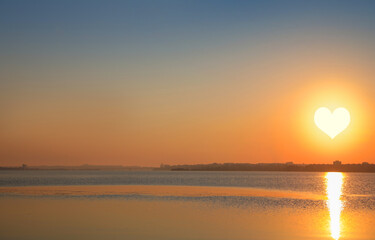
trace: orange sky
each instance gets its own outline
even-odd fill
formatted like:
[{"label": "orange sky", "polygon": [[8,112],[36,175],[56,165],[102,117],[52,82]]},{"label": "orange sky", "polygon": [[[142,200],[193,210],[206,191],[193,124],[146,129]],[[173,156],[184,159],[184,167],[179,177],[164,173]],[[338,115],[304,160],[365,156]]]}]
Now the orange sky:
[{"label": "orange sky", "polygon": [[[4,27],[9,33],[0,46],[5,51],[0,63],[0,166],[31,165],[72,165],[89,164],[157,166],[161,164],[187,164],[221,162],[265,162],[330,163],[336,159],[346,163],[375,162],[375,130],[373,124],[375,117],[374,44],[375,38],[372,21],[345,13],[354,7],[345,9],[324,7],[317,13],[303,19],[300,14],[313,10],[292,5],[297,11],[288,12],[290,8],[276,9],[281,13],[272,16],[247,14],[255,8],[234,8],[232,13],[227,13],[229,6],[217,10],[227,14],[220,19],[216,14],[198,11],[181,11],[186,15],[163,15],[170,25],[153,15],[138,21],[118,18],[122,28],[112,22],[97,22],[97,18],[86,21],[91,15],[75,15],[69,20],[66,14],[44,16],[29,12],[30,20],[19,14],[18,22],[13,19],[18,12],[3,16],[10,24]],[[345,131],[332,140],[314,125],[314,111],[323,106],[332,108],[345,107],[351,114],[351,123]],[[191,22],[189,13],[194,13],[195,22]],[[83,23],[77,30],[74,23]],[[131,18],[120,14],[119,18]]]},{"label": "orange sky", "polygon": [[[40,94],[21,94],[12,100],[3,123],[1,139],[1,165],[18,165],[24,163],[31,165],[54,165],[109,164],[156,166],[160,164],[186,164],[220,162],[281,162],[292,161],[296,163],[329,163],[337,159],[347,163],[374,162],[374,130],[372,124],[374,117],[374,100],[369,87],[365,83],[358,84],[354,81],[359,75],[342,73],[336,75],[309,73],[295,73],[291,71],[277,76],[294,79],[300,76],[304,81],[285,81],[288,86],[259,86],[256,92],[245,82],[246,74],[238,76],[238,81],[191,89],[147,89],[142,97],[142,101],[136,101],[139,96],[127,101],[121,98],[115,90],[113,95],[97,95],[91,92],[75,95],[74,90],[58,90],[52,95],[40,89]],[[323,105],[332,108],[345,107],[350,111],[352,120],[348,128],[338,136],[332,140],[315,126],[313,119],[315,110]],[[263,78],[271,77],[264,73]],[[28,92],[27,88],[19,91]]]}]

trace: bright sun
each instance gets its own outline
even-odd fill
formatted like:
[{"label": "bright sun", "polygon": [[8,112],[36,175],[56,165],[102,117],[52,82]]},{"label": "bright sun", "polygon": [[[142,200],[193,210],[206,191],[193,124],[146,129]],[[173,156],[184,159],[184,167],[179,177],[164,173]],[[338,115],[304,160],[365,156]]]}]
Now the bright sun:
[{"label": "bright sun", "polygon": [[320,107],[322,108],[317,109],[314,117],[315,123],[319,129],[320,129],[325,133],[332,139],[347,128],[350,122],[350,114],[348,110],[342,107],[334,110],[332,114],[328,108],[324,107]]}]

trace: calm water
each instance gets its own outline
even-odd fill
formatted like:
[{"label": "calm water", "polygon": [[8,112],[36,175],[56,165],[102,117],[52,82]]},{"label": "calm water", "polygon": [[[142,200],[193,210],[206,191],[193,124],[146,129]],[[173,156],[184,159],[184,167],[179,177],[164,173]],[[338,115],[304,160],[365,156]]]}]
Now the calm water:
[{"label": "calm water", "polygon": [[0,171],[0,239],[337,239],[375,239],[375,174],[359,173],[306,173],[284,172],[173,172],[77,171]]}]

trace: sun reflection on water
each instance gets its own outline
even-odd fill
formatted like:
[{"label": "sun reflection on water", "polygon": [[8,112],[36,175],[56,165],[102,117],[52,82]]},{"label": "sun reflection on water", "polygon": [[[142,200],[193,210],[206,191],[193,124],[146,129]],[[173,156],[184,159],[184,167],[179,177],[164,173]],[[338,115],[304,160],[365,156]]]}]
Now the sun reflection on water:
[{"label": "sun reflection on water", "polygon": [[334,172],[330,172],[325,175],[326,181],[326,189],[327,195],[328,201],[327,199],[327,204],[330,214],[330,225],[331,235],[333,239],[338,240],[340,237],[341,226],[340,225],[340,217],[343,206],[343,203],[341,199],[342,191],[343,177],[344,177],[342,173]]}]

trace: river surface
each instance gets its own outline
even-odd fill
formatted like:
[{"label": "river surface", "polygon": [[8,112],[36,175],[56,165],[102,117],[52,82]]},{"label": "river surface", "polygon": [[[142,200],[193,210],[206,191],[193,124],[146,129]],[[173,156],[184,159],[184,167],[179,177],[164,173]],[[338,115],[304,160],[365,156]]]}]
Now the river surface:
[{"label": "river surface", "polygon": [[375,239],[375,173],[324,173],[290,172],[209,172],[129,171],[47,171],[27,170],[25,171],[0,171],[0,239],[175,239],[257,239],[261,240],[276,239]]}]

